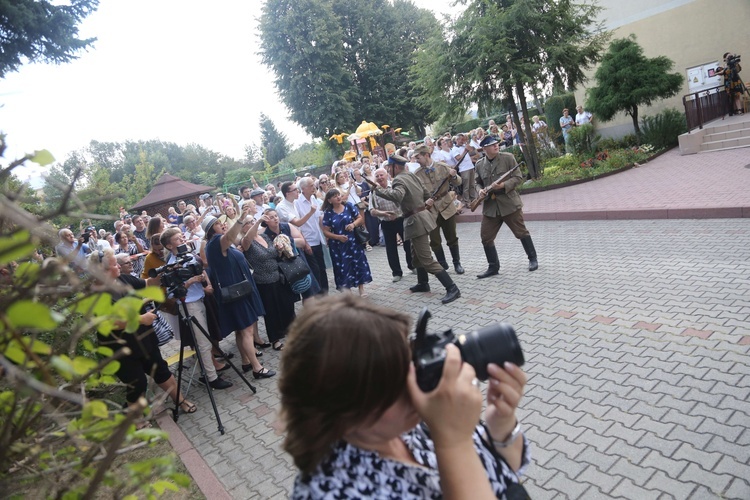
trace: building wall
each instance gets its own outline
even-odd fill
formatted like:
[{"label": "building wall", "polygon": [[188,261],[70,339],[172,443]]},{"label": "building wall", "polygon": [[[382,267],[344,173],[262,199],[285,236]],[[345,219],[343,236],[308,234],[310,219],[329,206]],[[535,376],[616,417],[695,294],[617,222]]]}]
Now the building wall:
[{"label": "building wall", "polygon": [[[744,81],[750,81],[750,0],[598,0],[598,4],[603,8],[600,18],[606,28],[613,31],[612,39],[625,38],[631,34],[635,34],[647,57],[668,56],[675,64],[672,71],[681,73],[685,79],[682,90],[676,97],[658,101],[651,107],[639,107],[639,116],[653,115],[666,108],[683,110],[682,97],[688,93],[686,69],[713,61],[721,60],[723,54],[728,51],[743,55],[743,67],[748,68],[740,74]],[[597,122],[597,131],[604,136],[621,136],[633,132],[632,118],[620,112],[610,122]],[[588,72],[589,80],[575,92],[578,103],[583,102],[585,107],[585,87],[595,85],[594,68]]]}]

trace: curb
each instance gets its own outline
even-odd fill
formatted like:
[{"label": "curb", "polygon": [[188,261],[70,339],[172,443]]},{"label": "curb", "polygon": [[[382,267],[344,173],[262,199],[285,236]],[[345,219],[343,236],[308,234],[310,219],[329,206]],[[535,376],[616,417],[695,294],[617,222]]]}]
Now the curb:
[{"label": "curb", "polygon": [[[746,207],[685,208],[613,210],[543,212],[524,212],[524,219],[528,221],[565,221],[588,220],[627,220],[650,219],[717,219],[740,218],[750,218],[750,206]],[[481,222],[482,218],[481,212],[473,214],[457,216],[457,222]]]},{"label": "curb", "polygon": [[227,492],[224,486],[177,424],[171,418],[171,409],[160,413],[156,418],[159,427],[168,434],[170,443],[180,459],[187,469],[196,484],[205,497],[214,500],[232,500],[232,496]]}]

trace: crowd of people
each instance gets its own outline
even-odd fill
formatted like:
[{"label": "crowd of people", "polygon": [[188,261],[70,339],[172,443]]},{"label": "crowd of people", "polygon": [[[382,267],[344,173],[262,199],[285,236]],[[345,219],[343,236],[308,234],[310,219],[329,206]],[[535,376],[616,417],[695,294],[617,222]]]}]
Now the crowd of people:
[{"label": "crowd of people", "polygon": [[[340,304],[368,309],[360,299],[367,296],[367,285],[378,279],[369,267],[368,254],[374,247],[384,247],[393,283],[412,273],[417,275],[410,293],[430,292],[429,274],[433,274],[446,290],[441,302],[448,305],[462,295],[450,272],[464,275],[456,226],[458,214],[478,198],[482,204],[482,222],[479,236],[488,261],[488,270],[476,276],[481,280],[499,274],[499,260],[493,241],[503,223],[520,239],[529,259],[529,271],[538,269],[536,252],[523,220],[522,201],[515,189],[524,179],[512,154],[501,151],[517,140],[510,121],[499,128],[492,122],[487,131],[480,129],[469,134],[431,138],[398,149],[386,159],[366,154],[354,159],[351,154],[332,165],[330,174],[308,175],[275,185],[260,186],[253,180],[235,195],[203,193],[195,200],[178,200],[165,214],[131,214],[122,209],[111,233],[83,221],[76,232],[71,228],[61,228],[55,254],[81,276],[98,268],[97,286],[103,287],[108,277],[131,289],[164,284],[157,278],[149,278],[149,270],[185,268],[201,270],[183,281],[183,297],[171,297],[155,311],[144,306],[137,338],[145,346],[118,371],[118,377],[129,386],[127,401],[132,402],[144,394],[147,374],[163,387],[184,412],[196,412],[196,406],[179,394],[161,356],[152,324],[163,319],[177,338],[183,338],[189,330],[183,317],[191,316],[209,336],[197,333],[187,342],[194,345],[205,369],[200,381],[218,391],[233,385],[222,373],[231,367],[217,354],[221,341],[234,332],[243,370],[262,380],[277,375],[259,361],[267,347],[286,352],[286,335],[300,323],[294,319],[300,310],[305,317],[317,314],[319,304]],[[496,470],[491,486],[497,493],[513,482],[514,473],[527,459],[526,444],[514,451],[512,460]],[[487,454],[481,436],[508,433],[508,418],[495,431],[487,427],[467,428],[466,438],[476,452]],[[314,471],[326,458],[316,455],[313,461],[303,456],[304,474],[298,489],[319,488]],[[367,424],[357,421],[363,434],[326,434],[330,446],[341,440],[366,450]],[[281,265],[283,261],[296,261],[305,279],[289,283]],[[398,453],[395,459],[435,467],[434,451],[431,459]],[[382,400],[375,415],[403,402],[390,396]],[[415,445],[433,447],[421,428],[417,428]],[[337,330],[360,333],[361,319],[350,325],[339,325]],[[404,394],[404,366],[393,381]],[[268,340],[262,340],[258,326],[262,318]],[[119,342],[120,331],[112,339],[102,338],[103,343]],[[393,327],[405,335],[402,318]],[[331,286],[340,292],[326,302]],[[294,406],[284,405],[288,416],[295,411]],[[451,257],[450,265],[443,244],[443,237]],[[431,414],[419,412],[429,423]],[[346,458],[352,447],[341,450]],[[282,380],[282,400],[287,386]]]}]

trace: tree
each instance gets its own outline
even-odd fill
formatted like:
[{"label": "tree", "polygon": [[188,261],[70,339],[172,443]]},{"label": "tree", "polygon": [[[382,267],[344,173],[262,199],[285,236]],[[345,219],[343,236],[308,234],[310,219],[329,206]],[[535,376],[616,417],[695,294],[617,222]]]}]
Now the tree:
[{"label": "tree", "polygon": [[650,58],[645,57],[643,49],[636,41],[635,34],[630,37],[613,41],[595,74],[596,86],[587,90],[586,109],[603,121],[611,120],[618,112],[623,111],[632,118],[634,129],[637,135],[641,135],[638,120],[638,107],[643,105],[650,106],[655,100],[668,98],[676,95],[682,87],[683,78],[680,73],[669,73],[675,63],[665,56]]},{"label": "tree", "polygon": [[385,2],[373,0],[269,0],[264,5],[260,23],[262,61],[275,72],[275,83],[284,102],[291,111],[291,118],[315,137],[327,140],[334,133],[353,132],[363,119],[415,131],[420,136],[424,131],[424,125],[433,121],[431,108],[417,101],[419,91],[404,73],[413,63],[418,48],[437,28],[437,22],[431,13],[404,0]]},{"label": "tree", "polygon": [[277,130],[271,119],[261,112],[260,120],[261,136],[261,144],[265,151],[265,157],[267,162],[273,166],[278,164],[288,153],[290,148],[286,136]]},{"label": "tree", "polygon": [[[482,109],[493,109],[498,101],[505,99],[512,112],[517,128],[521,130],[516,100],[520,103],[526,126],[525,137],[532,137],[525,93],[532,91],[540,81],[550,85],[573,87],[585,80],[584,70],[598,60],[601,49],[608,36],[595,21],[599,8],[589,4],[580,4],[567,0],[472,0],[455,22],[448,24],[442,36],[431,39],[417,55],[417,64],[414,69],[417,85],[424,90],[423,100],[442,112],[454,113],[475,103]],[[527,165],[532,176],[537,178],[541,171],[533,141],[528,140],[524,149]]]},{"label": "tree", "polygon": [[4,78],[9,72],[17,71],[24,62],[46,62],[60,64],[76,59],[79,53],[93,44],[96,38],[78,39],[78,24],[98,7],[98,0],[70,0],[69,5],[60,5],[61,2],[50,2],[46,0],[0,0],[0,78]]},{"label": "tree", "polygon": [[[58,216],[71,216],[70,210],[78,204],[71,184],[65,188],[59,205],[40,214],[29,213],[20,202],[18,186],[4,181],[0,186],[0,264],[5,272],[0,277],[0,310],[2,314],[0,333],[0,370],[3,374],[0,395],[0,487],[4,497],[63,498],[97,498],[96,492],[105,484],[122,499],[139,492],[144,497],[153,498],[167,489],[175,490],[190,483],[189,478],[176,472],[173,457],[159,457],[129,461],[127,475],[117,476],[110,471],[116,456],[149,446],[155,439],[166,439],[166,433],[157,429],[136,429],[134,422],[141,417],[149,402],[142,398],[137,407],[122,411],[122,405],[112,401],[117,398],[115,376],[123,351],[116,352],[103,345],[96,345],[96,333],[109,336],[115,321],[127,321],[126,331],[135,332],[143,297],[161,301],[165,295],[157,288],[148,288],[112,303],[110,294],[93,289],[91,278],[81,278],[66,265],[54,259],[47,260],[44,265],[32,258],[40,246],[50,247],[57,242],[56,228],[47,223]],[[14,161],[0,173],[3,179],[26,160],[30,157]],[[48,161],[40,161],[38,153],[33,160],[42,165],[54,161],[45,151]],[[4,148],[4,139],[0,133],[0,157]],[[99,274],[90,268],[88,275]]]}]

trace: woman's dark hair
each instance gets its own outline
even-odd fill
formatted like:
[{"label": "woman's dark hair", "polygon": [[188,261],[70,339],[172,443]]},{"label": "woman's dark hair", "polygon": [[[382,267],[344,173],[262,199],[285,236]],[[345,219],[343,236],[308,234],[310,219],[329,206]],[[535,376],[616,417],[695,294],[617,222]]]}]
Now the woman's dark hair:
[{"label": "woman's dark hair", "polygon": [[377,420],[406,391],[406,380],[409,369],[410,353],[406,338],[410,328],[410,318],[405,314],[387,309],[353,295],[343,294],[319,299],[313,307],[304,308],[290,328],[282,357],[281,377],[279,383],[282,407],[281,413],[286,425],[287,436],[283,445],[303,474],[308,476],[323,461],[333,445],[357,426]]},{"label": "woman's dark hair", "polygon": [[149,239],[154,235],[161,232],[163,228],[162,226],[163,222],[162,217],[154,217],[150,219],[147,228],[146,235]]},{"label": "woman's dark hair", "polygon": [[121,242],[123,237],[128,237],[126,236],[128,235],[123,232],[117,232],[115,236],[115,240],[119,245]]},{"label": "woman's dark hair", "polygon": [[324,211],[328,210],[331,206],[330,199],[336,195],[341,193],[337,188],[333,188],[327,191],[325,196],[324,201],[321,207],[321,210]]}]

